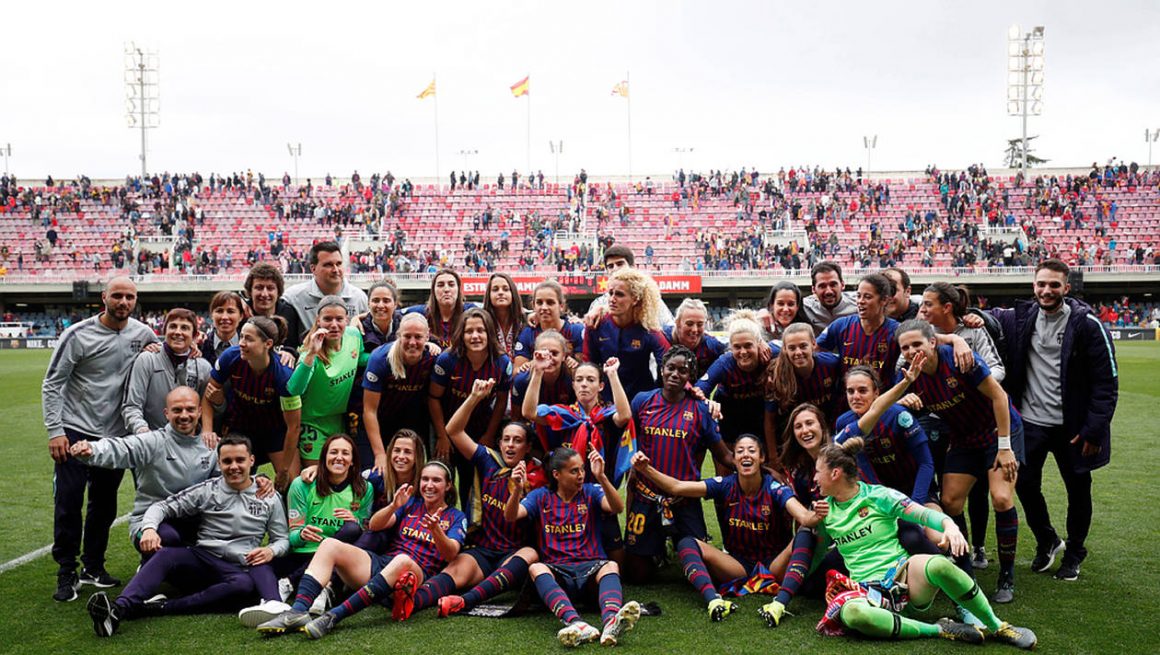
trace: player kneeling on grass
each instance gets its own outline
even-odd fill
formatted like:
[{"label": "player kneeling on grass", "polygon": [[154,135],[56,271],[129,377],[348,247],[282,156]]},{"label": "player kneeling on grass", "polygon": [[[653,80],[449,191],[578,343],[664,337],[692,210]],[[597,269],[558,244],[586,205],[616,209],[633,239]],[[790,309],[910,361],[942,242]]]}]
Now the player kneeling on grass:
[{"label": "player kneeling on grass", "polygon": [[[827,574],[826,612],[816,629],[823,634],[843,634],[847,629],[872,637],[892,639],[941,638],[979,644],[987,639],[1028,649],[1034,648],[1037,639],[1032,631],[999,620],[975,581],[944,555],[908,555],[897,539],[898,519],[914,522],[942,532],[944,536],[940,547],[948,546],[955,556],[969,551],[969,546],[953,520],[940,512],[922,506],[896,490],[859,481],[856,457],[864,445],[861,437],[851,438],[839,444],[824,445],[816,462],[815,479],[826,499],[815,504],[815,511],[824,517],[817,529],[822,540],[835,543],[848,568],[849,578],[832,570]],[[909,604],[923,611],[931,606],[939,590],[980,619],[984,629],[942,618],[933,624],[902,616],[900,612]]]},{"label": "player kneeling on grass", "polygon": [[[258,631],[268,636],[291,631],[303,631],[314,640],[325,636],[339,621],[375,603],[392,602],[393,614],[397,620],[411,611],[415,590],[424,579],[435,574],[459,553],[466,534],[466,517],[453,505],[457,496],[449,468],[440,461],[426,463],[420,473],[418,493],[412,496],[412,485],[400,485],[391,503],[372,515],[369,526],[372,531],[395,529],[386,555],[382,556],[334,539],[324,539],[301,580],[294,603],[290,610],[258,626]],[[312,620],[308,610],[330,580],[334,570],[349,587],[360,587],[347,600]]]},{"label": "player kneeling on grass", "polygon": [[732,454],[738,473],[700,481],[681,481],[657,471],[643,452],[636,452],[632,461],[635,470],[655,483],[668,496],[720,499],[726,512],[723,539],[727,553],[702,540],[687,535],[676,543],[684,574],[707,602],[710,620],[721,621],[736,608],[734,603],[723,599],[715,585],[758,575],[762,566],[783,583],[775,602],[781,604],[776,616],[778,621],[808,571],[812,556],[812,548],[791,548],[795,533],[793,520],[806,527],[815,526],[819,519],[795,498],[791,487],[782,484],[762,469],[765,459],[762,441],[752,434],[742,434],[736,440]]},{"label": "player kneeling on grass", "polygon": [[[529,573],[543,602],[566,626],[556,634],[562,645],[572,647],[599,639],[602,645],[613,646],[625,631],[632,629],[641,614],[641,607],[635,600],[624,604],[618,564],[607,559],[601,544],[602,514],[616,514],[624,509],[623,501],[604,473],[604,459],[596,449],[589,452],[589,468],[599,484],[584,483],[585,469],[583,458],[573,449],[562,447],[555,450],[549,460],[549,487],[536,489],[520,501],[527,471],[522,463],[511,473],[516,491],[509,496],[505,509],[505,519],[512,523],[528,517],[533,521],[541,561],[530,565]],[[580,594],[598,597],[604,627],[603,632],[583,621],[575,610],[571,598]]]},{"label": "player kneeling on grass", "polygon": [[[289,545],[286,517],[279,497],[275,494],[263,499],[257,496],[258,484],[250,475],[254,460],[249,439],[230,434],[218,444],[218,463],[222,476],[200,483],[151,506],[143,516],[140,546],[142,552],[157,552],[139,571],[115,602],[103,592],[94,593],[87,604],[97,636],[108,637],[115,633],[121,621],[145,615],[186,614],[218,609],[227,600],[244,600],[256,593],[264,601],[280,599],[276,579],[266,564],[287,552]],[[162,547],[158,526],[165,520],[197,516],[200,520],[196,546]],[[184,579],[200,580],[204,587],[200,591],[172,600],[153,595],[170,574],[180,570]],[[269,534],[269,545],[263,548],[260,543]]]}]

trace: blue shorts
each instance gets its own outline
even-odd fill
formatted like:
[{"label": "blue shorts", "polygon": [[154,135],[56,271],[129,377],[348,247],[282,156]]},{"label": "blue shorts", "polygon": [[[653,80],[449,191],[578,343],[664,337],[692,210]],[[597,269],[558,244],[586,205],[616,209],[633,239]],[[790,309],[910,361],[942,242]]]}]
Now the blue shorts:
[{"label": "blue shorts", "polygon": [[463,552],[475,560],[485,578],[491,575],[505,560],[516,552],[515,550],[509,551],[504,551],[482,547],[483,546],[475,546]]},{"label": "blue shorts", "polygon": [[[944,466],[944,472],[950,474],[963,474],[970,475],[978,479],[987,479],[987,473],[992,467],[998,453],[998,443],[997,439],[987,447],[967,449],[952,447],[947,450]],[[1017,461],[1020,465],[1025,464],[1024,433],[1023,428],[1021,424],[1011,432],[1011,445]]]},{"label": "blue shorts", "polygon": [[570,564],[560,563],[547,565],[552,572],[556,581],[564,592],[573,600],[580,598],[580,594],[593,592],[596,586],[596,574],[609,560],[592,560]]},{"label": "blue shorts", "polygon": [[688,535],[703,541],[707,540],[707,531],[704,519],[702,505],[699,501],[685,500],[678,501],[670,505],[672,516],[671,522],[662,518],[662,506],[635,493],[627,514],[624,541],[626,551],[631,554],[643,557],[656,557],[665,555],[665,539],[670,538],[676,541]]}]

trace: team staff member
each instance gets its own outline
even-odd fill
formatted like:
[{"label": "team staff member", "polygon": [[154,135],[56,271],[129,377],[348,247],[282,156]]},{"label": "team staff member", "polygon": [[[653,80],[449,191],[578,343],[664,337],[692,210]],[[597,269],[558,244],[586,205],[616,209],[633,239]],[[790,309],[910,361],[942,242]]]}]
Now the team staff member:
[{"label": "team staff member", "polygon": [[[530,565],[529,572],[542,600],[566,626],[557,633],[557,638],[564,646],[572,647],[599,639],[603,646],[614,646],[623,632],[631,630],[641,613],[640,605],[634,601],[624,602],[618,564],[608,560],[602,548],[600,534],[603,514],[617,514],[624,509],[623,501],[604,473],[604,460],[595,448],[588,453],[588,466],[599,484],[584,483],[586,469],[583,458],[573,449],[561,448],[554,452],[549,462],[549,487],[533,490],[527,497],[522,496],[527,475],[526,467],[521,464],[511,473],[515,491],[508,498],[504,511],[505,519],[512,523],[527,518],[533,523],[541,561]],[[582,620],[573,605],[572,598],[582,593],[596,597],[604,627],[601,631]]]},{"label": "team staff member", "polygon": [[814,265],[811,270],[811,285],[813,293],[802,302],[805,315],[814,329],[815,335],[819,335],[832,323],[839,318],[858,314],[858,308],[854,300],[845,295],[841,267],[836,262],[825,260]]},{"label": "team staff member", "polygon": [[[142,519],[141,551],[156,553],[137,573],[121,595],[114,602],[102,591],[90,597],[87,608],[98,636],[107,637],[117,632],[121,621],[151,614],[187,614],[218,609],[228,598],[241,599],[256,592],[264,601],[280,600],[276,579],[267,565],[275,558],[284,555],[289,547],[286,518],[280,498],[275,494],[263,499],[258,497],[258,485],[250,474],[255,461],[248,439],[237,434],[222,439],[218,446],[217,463],[223,475],[187,489],[151,506]],[[190,547],[162,547],[158,527],[165,521],[185,517],[198,517],[197,545]],[[199,591],[179,598],[155,601],[151,598],[169,575],[178,570],[203,586]],[[268,536],[268,546],[260,544]]]},{"label": "team staff member", "polygon": [[1118,398],[1118,369],[1112,340],[1088,305],[1069,297],[1069,267],[1059,260],[1049,259],[1038,265],[1034,280],[1035,301],[1019,301],[1012,310],[995,310],[1010,344],[1006,386],[1024,418],[1027,464],[1016,488],[1026,517],[1039,545],[1031,568],[1037,572],[1048,571],[1063,543],[1052,525],[1041,487],[1042,471],[1048,454],[1053,454],[1064,483],[1068,498],[1066,551],[1055,577],[1062,580],[1076,580],[1087,551],[1085,544],[1092,518],[1091,471],[1106,465],[1110,459],[1110,429]]},{"label": "team staff member", "polygon": [[204,359],[192,356],[192,348],[198,338],[197,316],[188,309],[179,308],[168,311],[163,326],[164,343],[158,352],[143,351],[135,360],[126,384],[123,414],[127,434],[144,433],[164,427],[168,422],[165,414],[168,393],[180,386],[193,388],[199,395],[204,391],[210,378],[211,364]]},{"label": "team staff member", "polygon": [[[284,298],[298,315],[298,325],[305,327],[314,325],[323,299],[328,296],[338,296],[342,298],[349,316],[355,316],[365,312],[369,309],[367,294],[345,279],[344,259],[339,244],[334,241],[323,241],[313,245],[309,252],[309,262],[312,279],[286,289]],[[295,349],[300,346],[292,334],[288,336],[287,345]]]},{"label": "team staff member", "polygon": [[[285,287],[284,279],[278,267],[268,262],[263,261],[255,264],[250,268],[243,284],[243,300],[248,303],[248,316],[263,316],[269,318],[278,315],[287,321],[287,344],[299,344],[306,329],[300,322],[297,312],[284,299]],[[287,346],[287,351],[293,351],[291,347]]]},{"label": "team staff member", "polygon": [[[985,639],[1033,650],[1037,639],[1032,631],[999,620],[974,580],[942,555],[908,555],[897,540],[898,520],[909,521],[943,533],[943,545],[956,555],[966,555],[969,546],[953,520],[940,512],[921,506],[894,489],[859,482],[855,458],[864,442],[857,436],[842,443],[823,446],[816,464],[815,480],[826,498],[815,505],[814,510],[825,517],[817,528],[820,538],[835,544],[850,572],[848,577],[831,570],[827,576],[827,610],[817,629],[824,634],[842,634],[848,629],[869,637],[888,639],[942,638],[980,645]],[[932,624],[905,617],[900,613],[908,604],[921,611],[929,608],[940,591],[978,617],[984,625],[982,629],[944,619]]]},{"label": "team staff member", "polygon": [[[124,434],[122,408],[125,379],[142,347],[157,341],[153,331],[143,323],[131,317],[137,302],[137,286],[125,276],[110,279],[101,295],[104,309],[100,314],[69,327],[62,335],[49,363],[42,386],[42,406],[50,454],[54,462],[54,538],[52,554],[58,566],[57,585],[53,598],[58,601],[73,601],[80,583],[108,589],[121,583],[105,571],[105,557],[111,525],[116,515],[117,491],[124,473],[123,469],[91,469],[69,455],[70,445],[82,440],[93,442],[105,437]],[[81,549],[84,570],[79,578],[76,572],[78,555]],[[83,524],[81,515],[86,489],[89,497]]]},{"label": "team staff member", "polygon": [[[70,454],[89,466],[104,469],[134,469],[137,487],[133,509],[129,519],[129,533],[134,546],[140,550],[141,526],[145,513],[150,506],[209,478],[218,472],[214,452],[204,444],[197,431],[200,414],[200,398],[196,390],[180,385],[167,394],[165,412],[168,422],[165,427],[116,439],[82,440],[70,446]],[[186,521],[160,523],[156,527],[162,546],[177,546],[192,542],[197,525]]]},{"label": "team staff member", "polygon": [[203,337],[199,347],[200,355],[213,365],[225,350],[238,344],[240,339],[240,329],[245,318],[245,303],[241,296],[231,291],[220,291],[212,296],[209,307],[210,313],[211,328]]}]

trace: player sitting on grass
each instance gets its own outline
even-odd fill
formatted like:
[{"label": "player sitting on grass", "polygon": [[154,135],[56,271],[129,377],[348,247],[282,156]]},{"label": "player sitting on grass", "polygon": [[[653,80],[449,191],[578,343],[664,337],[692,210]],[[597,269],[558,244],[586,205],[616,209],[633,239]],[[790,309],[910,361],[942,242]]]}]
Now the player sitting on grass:
[{"label": "player sitting on grass", "polygon": [[[251,474],[254,460],[249,439],[238,435],[228,435],[218,445],[218,463],[222,476],[194,486],[151,506],[143,517],[140,544],[142,552],[157,552],[138,572],[114,602],[102,591],[91,596],[87,607],[97,636],[108,637],[117,632],[120,622],[146,615],[187,614],[219,609],[226,600],[243,601],[256,593],[264,601],[280,600],[276,578],[266,564],[287,552],[289,545],[286,517],[279,497],[275,494],[263,499],[257,497],[258,486]],[[196,516],[200,518],[196,546],[162,547],[158,526],[165,520]],[[154,595],[161,584],[179,570],[183,578],[201,581],[202,590],[173,600]],[[263,547],[259,544],[269,534],[269,546]]]}]

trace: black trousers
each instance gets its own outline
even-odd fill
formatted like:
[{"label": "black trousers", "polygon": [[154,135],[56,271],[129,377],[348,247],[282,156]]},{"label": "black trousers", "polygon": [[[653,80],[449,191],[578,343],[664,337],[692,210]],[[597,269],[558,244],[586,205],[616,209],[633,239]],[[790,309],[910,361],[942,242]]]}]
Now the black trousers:
[{"label": "black trousers", "polygon": [[1026,464],[1020,470],[1016,490],[1024,509],[1024,520],[1031,529],[1040,547],[1048,547],[1058,536],[1051,522],[1048,506],[1042,491],[1042,475],[1048,454],[1053,455],[1064,484],[1068,499],[1067,520],[1067,555],[1082,561],[1087,554],[1085,543],[1090,528],[1092,516],[1091,472],[1076,473],[1074,465],[1078,447],[1069,442],[1075,435],[1067,435],[1061,426],[1040,426],[1024,420]]},{"label": "black trousers", "polygon": [[[103,469],[89,466],[70,456],[64,463],[54,463],[54,541],[51,553],[61,572],[76,570],[78,553],[86,570],[101,570],[104,566],[111,525],[116,517],[118,489],[124,475],[124,469]],[[99,439],[65,428],[70,446],[80,440],[95,441]],[[83,521],[81,516],[87,489],[88,501]]]}]

